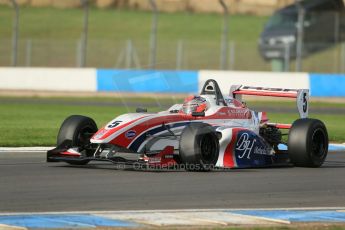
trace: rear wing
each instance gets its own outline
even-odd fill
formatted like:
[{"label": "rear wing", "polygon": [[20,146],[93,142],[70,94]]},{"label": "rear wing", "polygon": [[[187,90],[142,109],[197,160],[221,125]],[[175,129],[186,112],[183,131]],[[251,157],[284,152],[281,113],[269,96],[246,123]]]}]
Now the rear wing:
[{"label": "rear wing", "polygon": [[295,98],[299,114],[301,118],[307,118],[308,116],[309,104],[309,89],[291,89],[273,88],[259,87],[255,87],[239,85],[232,85],[230,91],[230,95],[234,98],[242,102],[242,95],[262,96],[273,97],[291,98]]}]

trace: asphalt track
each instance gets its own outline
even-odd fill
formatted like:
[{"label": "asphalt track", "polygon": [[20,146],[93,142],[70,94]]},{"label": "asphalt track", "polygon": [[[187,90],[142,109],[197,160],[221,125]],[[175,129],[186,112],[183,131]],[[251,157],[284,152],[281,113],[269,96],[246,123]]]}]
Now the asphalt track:
[{"label": "asphalt track", "polygon": [[203,173],[179,171],[144,171],[116,169],[112,164],[98,163],[82,167],[68,166],[63,163],[45,163],[45,153],[0,153],[0,212],[33,212],[56,211],[87,211],[120,210],[167,209],[204,208],[259,208],[318,207],[345,206],[345,153],[330,153],[325,164],[322,168],[297,168],[291,167],[256,169],[242,169],[223,172],[217,171]]}]

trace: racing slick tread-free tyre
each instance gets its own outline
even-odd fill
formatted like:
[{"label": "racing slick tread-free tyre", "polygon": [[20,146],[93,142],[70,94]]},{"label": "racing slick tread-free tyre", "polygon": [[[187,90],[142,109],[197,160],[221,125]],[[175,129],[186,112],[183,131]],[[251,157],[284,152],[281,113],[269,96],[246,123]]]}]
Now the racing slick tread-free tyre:
[{"label": "racing slick tread-free tyre", "polygon": [[186,166],[186,170],[191,171],[209,171],[214,167],[217,162],[219,154],[219,141],[213,127],[207,124],[203,123],[191,123],[190,125],[186,126],[182,132],[180,139],[179,148],[180,148],[179,153],[182,163]]},{"label": "racing slick tread-free tyre", "polygon": [[[94,120],[88,117],[79,115],[73,115],[66,118],[62,124],[59,131],[57,138],[57,144],[58,146],[66,140],[70,140],[73,147],[77,147],[82,148],[90,143],[90,139],[92,135],[98,130],[96,124]],[[70,161],[66,161],[66,162],[73,165],[83,165],[87,164],[90,160],[76,161]]]},{"label": "racing slick tread-free tyre", "polygon": [[289,132],[288,141],[288,151],[289,157],[291,161],[295,166],[306,167],[320,167],[324,162],[326,158],[328,151],[328,135],[327,130],[323,122],[319,120],[315,119],[310,119],[307,118],[303,119],[299,119],[294,122]]}]

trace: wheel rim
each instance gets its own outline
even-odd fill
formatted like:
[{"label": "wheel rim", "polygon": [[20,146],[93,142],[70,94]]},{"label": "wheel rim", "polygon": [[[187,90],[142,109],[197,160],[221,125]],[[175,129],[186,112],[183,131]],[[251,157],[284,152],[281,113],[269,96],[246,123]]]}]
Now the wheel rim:
[{"label": "wheel rim", "polygon": [[326,152],[326,149],[327,145],[324,131],[322,129],[319,129],[315,130],[312,136],[312,143],[311,150],[313,155],[319,157],[319,158],[323,158]]},{"label": "wheel rim", "polygon": [[202,136],[200,145],[201,155],[204,162],[209,163],[213,163],[213,162],[215,159],[217,149],[217,145],[214,140],[214,136],[211,134],[207,134]]}]

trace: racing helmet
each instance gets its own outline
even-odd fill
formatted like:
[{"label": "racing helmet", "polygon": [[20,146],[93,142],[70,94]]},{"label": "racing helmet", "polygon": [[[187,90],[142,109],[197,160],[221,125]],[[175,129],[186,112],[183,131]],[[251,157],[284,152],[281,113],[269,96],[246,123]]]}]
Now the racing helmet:
[{"label": "racing helmet", "polygon": [[191,114],[194,112],[202,112],[208,109],[208,104],[206,99],[202,97],[198,96],[191,96],[193,97],[188,97],[185,101],[182,107],[182,112],[186,114]]}]

